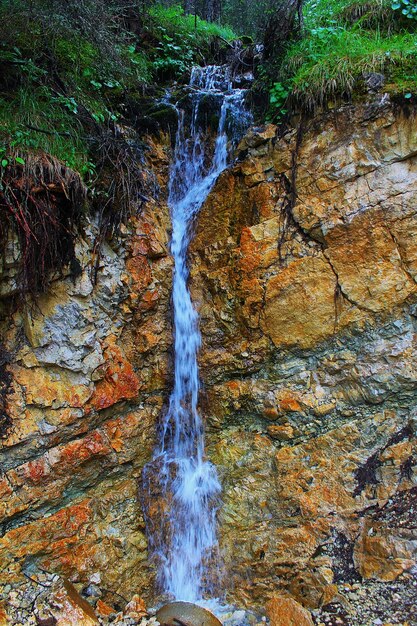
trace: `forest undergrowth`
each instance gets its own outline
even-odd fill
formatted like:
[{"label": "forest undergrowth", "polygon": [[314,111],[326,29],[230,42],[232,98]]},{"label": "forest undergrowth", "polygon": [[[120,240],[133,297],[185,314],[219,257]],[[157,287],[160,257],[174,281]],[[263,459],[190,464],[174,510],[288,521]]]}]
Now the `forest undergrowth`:
[{"label": "forest undergrowth", "polygon": [[289,114],[301,112],[314,113],[322,108],[334,107],[341,103],[367,98],[371,92],[383,91],[395,99],[406,101],[416,101],[417,84],[417,4],[412,0],[310,0],[304,5],[302,22],[280,56],[272,59],[260,69],[260,80],[263,85],[267,84],[270,96],[269,119],[277,121]]}]

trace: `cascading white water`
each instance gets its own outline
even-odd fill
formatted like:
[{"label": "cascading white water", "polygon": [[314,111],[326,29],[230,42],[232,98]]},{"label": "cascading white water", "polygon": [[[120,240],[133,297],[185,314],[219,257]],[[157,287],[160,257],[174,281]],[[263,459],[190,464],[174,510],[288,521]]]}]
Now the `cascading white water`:
[{"label": "cascading white water", "polygon": [[[174,160],[171,168],[168,199],[172,220],[171,252],[174,260],[173,295],[175,354],[174,386],[163,422],[160,444],[155,452],[153,461],[146,466],[144,472],[144,485],[150,485],[153,479],[158,481],[160,504],[159,509],[160,519],[155,523],[148,523],[149,543],[157,558],[159,583],[162,590],[177,600],[200,601],[210,590],[210,575],[205,571],[208,563],[215,568],[216,536],[216,518],[219,502],[220,486],[215,467],[205,457],[203,424],[198,409],[199,378],[197,361],[200,339],[197,313],[193,306],[188,286],[187,252],[192,234],[193,221],[221,172],[228,166],[228,131],[232,143],[249,123],[250,117],[244,108],[244,91],[231,89],[226,68],[212,66],[194,69],[190,82],[192,109],[190,123],[186,124],[186,113],[180,109]],[[210,141],[205,141],[199,122],[199,108],[203,96],[213,96],[220,99],[221,105],[216,141],[210,155]],[[151,518],[148,505],[147,519]]]}]

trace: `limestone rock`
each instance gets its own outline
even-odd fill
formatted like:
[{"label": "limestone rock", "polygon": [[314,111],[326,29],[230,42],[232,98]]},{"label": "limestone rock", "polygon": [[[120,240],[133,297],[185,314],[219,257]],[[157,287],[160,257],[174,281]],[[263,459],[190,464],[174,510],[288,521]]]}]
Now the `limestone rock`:
[{"label": "limestone rock", "polygon": [[[154,443],[155,426],[169,379],[169,349],[171,342],[170,307],[171,262],[168,257],[169,215],[165,195],[161,193],[158,200],[152,198],[138,217],[133,217],[119,239],[104,243],[97,268],[94,248],[97,235],[97,224],[85,222],[85,238],[77,242],[77,255],[84,271],[75,281],[65,276],[51,284],[50,290],[39,298],[36,305],[13,309],[0,323],[3,342],[15,355],[11,364],[12,386],[7,399],[13,426],[1,441],[0,462],[4,474],[0,480],[0,513],[2,533],[0,541],[0,578],[14,585],[21,581],[23,564],[40,566],[85,585],[93,573],[100,572],[105,588],[132,594],[139,588],[146,590],[152,586],[153,575],[146,564],[146,542],[140,503],[137,497],[137,480],[143,465],[151,456]],[[165,189],[168,164],[167,147],[152,145],[151,140],[143,176],[153,168],[151,187]]]},{"label": "limestone rock", "polygon": [[[273,125],[253,131],[241,143],[238,162],[220,176],[195,222],[195,236],[190,249],[190,288],[201,319],[202,345],[199,360],[202,383],[199,408],[207,424],[207,455],[217,465],[223,489],[218,535],[225,564],[228,599],[237,605],[261,609],[272,595],[312,609],[344,597],[344,588],[375,584],[374,597],[384,594],[383,585],[407,586],[417,561],[414,526],[417,503],[417,217],[417,138],[414,112],[407,115],[388,104],[347,105],[308,122],[298,146],[296,129],[279,138]],[[55,281],[36,307],[10,312],[1,321],[2,341],[14,357],[9,367],[13,380],[5,401],[13,423],[0,448],[1,580],[14,586],[20,583],[23,567],[53,571],[85,587],[99,572],[103,588],[130,598],[137,592],[149,603],[155,603],[154,572],[148,558],[142,506],[141,470],[151,457],[159,422],[172,382],[171,282],[173,265],[168,253],[170,221],[165,195],[170,145],[168,137],[150,140],[144,174],[161,193],[124,227],[120,240],[105,242],[95,284],[90,273],[96,224],[86,224],[85,238],[76,245],[84,271],[74,284],[67,276]],[[0,293],[11,293],[15,257],[11,241],[0,286]]]},{"label": "limestone rock", "polygon": [[335,306],[336,279],[329,265],[325,260],[314,257],[310,257],[300,261],[296,261],[285,270],[269,280],[266,286],[266,305],[261,326],[262,330],[271,338],[275,345],[296,344],[304,348],[314,345],[320,340],[333,333],[336,313]]},{"label": "limestone rock", "polygon": [[[416,283],[415,214],[417,187],[415,115],[408,117],[386,105],[346,106],[307,125],[298,147],[295,132],[265,141],[254,133],[242,142],[241,163],[223,174],[200,212],[191,249],[191,288],[200,313],[203,343],[200,361],[203,382],[202,407],[210,428],[207,435],[209,453],[222,475],[224,504],[220,514],[221,545],[237,602],[263,604],[267,590],[286,592],[312,609],[334,596],[339,582],[350,584],[361,576],[389,581],[405,574],[416,561],[411,518],[403,511],[415,507],[416,463],[416,431],[412,424],[416,413]],[[291,172],[293,154],[298,164]]]}]

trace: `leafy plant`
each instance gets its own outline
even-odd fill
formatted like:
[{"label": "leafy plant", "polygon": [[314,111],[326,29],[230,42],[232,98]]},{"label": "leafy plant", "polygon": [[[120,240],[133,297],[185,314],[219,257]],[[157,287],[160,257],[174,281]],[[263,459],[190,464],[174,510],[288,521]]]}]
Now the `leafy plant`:
[{"label": "leafy plant", "polygon": [[216,38],[222,42],[235,39],[236,35],[230,28],[219,25],[215,23],[207,22],[193,15],[185,15],[181,5],[168,7],[158,4],[149,10],[149,15],[154,21],[148,27],[159,41],[151,52],[152,67],[158,75],[162,74],[164,78],[175,77],[181,77],[188,72],[194,63],[201,62],[204,58],[204,52],[208,53],[211,43]]},{"label": "leafy plant", "polygon": [[402,15],[403,15],[409,19],[417,20],[417,3],[412,0],[394,0],[391,5],[391,8],[395,11],[401,11]]},{"label": "leafy plant", "polygon": [[53,100],[61,104],[74,114],[78,114],[78,105],[74,98],[61,95],[58,96],[53,98]]},{"label": "leafy plant", "polygon": [[370,73],[382,73],[385,78],[385,89],[392,94],[401,95],[407,99],[417,92],[417,33],[414,25],[409,23],[402,12],[398,19],[395,15],[395,5],[401,2],[402,7],[415,7],[417,1],[405,0],[314,0],[307,3],[305,9],[305,32],[303,38],[289,46],[285,56],[279,65],[270,64],[263,79],[270,92],[270,111],[276,109],[278,117],[283,101],[282,86],[275,94],[275,84],[283,86],[288,90],[284,108],[294,107],[312,111],[327,104],[352,98],[354,94],[362,98],[366,92],[365,78]]},{"label": "leafy plant", "polygon": [[287,108],[285,106],[286,101],[290,92],[288,88],[284,84],[280,82],[275,82],[270,89],[269,94],[269,110],[268,121],[278,120],[284,117],[287,112]]}]

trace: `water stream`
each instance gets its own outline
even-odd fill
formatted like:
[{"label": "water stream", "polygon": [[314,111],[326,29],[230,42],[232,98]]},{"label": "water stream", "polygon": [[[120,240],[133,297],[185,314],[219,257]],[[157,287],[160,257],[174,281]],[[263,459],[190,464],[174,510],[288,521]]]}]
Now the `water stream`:
[{"label": "water stream", "polygon": [[[198,323],[198,315],[193,305],[188,287],[189,270],[187,263],[187,252],[192,235],[194,219],[214,185],[215,181],[228,164],[230,150],[251,120],[244,106],[244,91],[231,88],[227,68],[211,66],[204,68],[195,68],[191,75],[188,115],[185,109],[178,108],[178,125],[173,163],[171,167],[168,200],[172,221],[171,251],[174,261],[173,290],[172,294],[174,326],[175,366],[173,388],[162,426],[160,440],[152,461],[144,468],[144,486],[151,492],[150,485],[156,481],[159,501],[154,521],[147,505],[147,522],[150,547],[157,561],[159,588],[174,599],[196,602],[213,593],[214,570],[220,570],[217,554],[216,520],[221,488],[215,467],[205,458],[203,422],[198,409],[199,379],[197,356],[201,341]],[[215,141],[200,127],[200,103],[211,97],[220,111]]]}]

